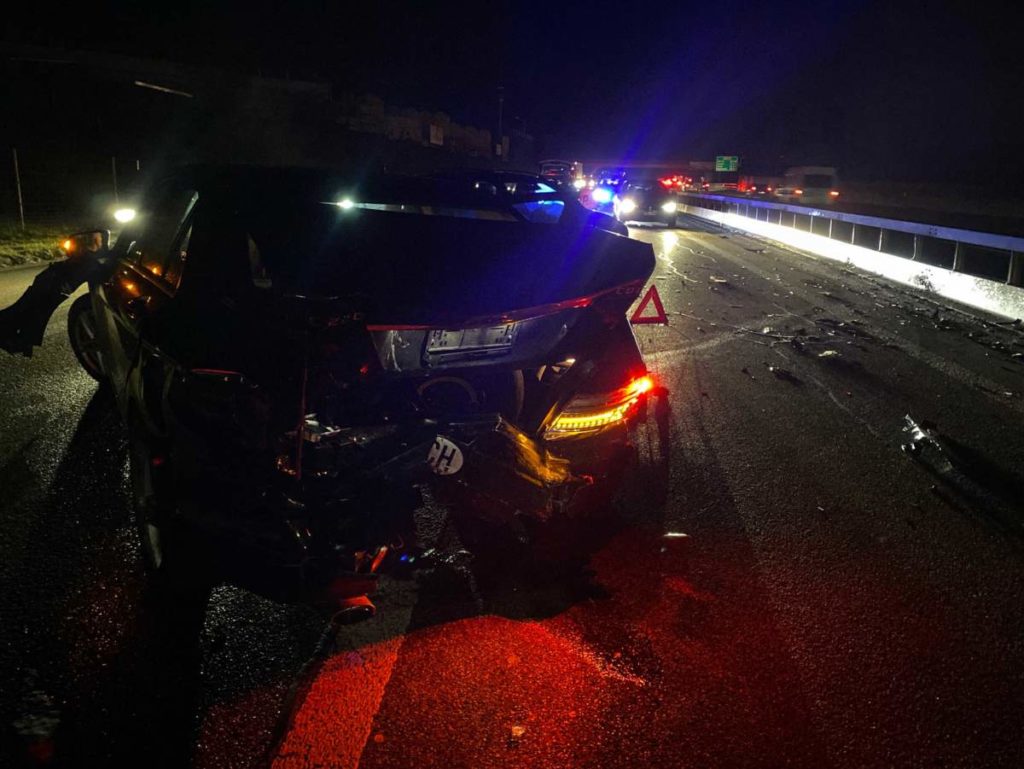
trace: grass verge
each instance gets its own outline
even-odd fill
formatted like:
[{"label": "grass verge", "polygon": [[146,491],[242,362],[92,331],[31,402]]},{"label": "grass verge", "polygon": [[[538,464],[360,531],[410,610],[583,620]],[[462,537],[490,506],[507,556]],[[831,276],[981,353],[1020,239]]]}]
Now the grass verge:
[{"label": "grass verge", "polygon": [[66,228],[54,226],[31,226],[23,230],[18,224],[0,224],[0,270],[27,264],[46,262],[61,258],[62,254],[59,248],[60,239],[70,231]]}]

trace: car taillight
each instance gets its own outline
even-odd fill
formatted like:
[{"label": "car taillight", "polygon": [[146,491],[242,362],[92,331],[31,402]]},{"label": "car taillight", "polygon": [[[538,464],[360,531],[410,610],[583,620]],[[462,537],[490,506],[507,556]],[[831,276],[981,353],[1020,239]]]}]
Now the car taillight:
[{"label": "car taillight", "polygon": [[577,395],[570,401],[559,415],[545,431],[545,438],[551,440],[589,434],[623,422],[631,415],[642,397],[653,389],[654,385],[652,378],[645,375],[632,380],[624,387],[612,392],[595,395]]},{"label": "car taillight", "polygon": [[834,198],[838,197],[840,193],[836,190],[831,190],[829,193],[830,196]]}]

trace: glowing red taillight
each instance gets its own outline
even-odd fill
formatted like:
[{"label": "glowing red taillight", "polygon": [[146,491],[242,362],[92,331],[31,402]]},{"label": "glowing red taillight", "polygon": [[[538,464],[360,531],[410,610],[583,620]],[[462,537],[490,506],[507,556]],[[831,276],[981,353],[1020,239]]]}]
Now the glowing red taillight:
[{"label": "glowing red taillight", "polygon": [[649,376],[646,375],[633,380],[627,388],[634,394],[638,396],[649,392],[653,389],[654,385],[653,379]]},{"label": "glowing red taillight", "polygon": [[577,395],[567,404],[565,408],[545,431],[545,438],[551,440],[589,434],[623,423],[632,415],[641,398],[654,389],[654,381],[650,376],[644,375],[633,379],[624,387],[612,392],[593,395]]}]

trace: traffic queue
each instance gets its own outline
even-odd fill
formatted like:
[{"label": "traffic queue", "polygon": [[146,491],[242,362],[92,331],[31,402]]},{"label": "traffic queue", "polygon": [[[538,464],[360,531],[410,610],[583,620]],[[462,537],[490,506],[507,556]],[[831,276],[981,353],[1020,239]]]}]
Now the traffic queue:
[{"label": "traffic queue", "polygon": [[540,177],[557,189],[576,197],[583,206],[591,210],[613,216],[620,222],[652,222],[674,227],[681,195],[688,193],[711,193],[760,198],[791,204],[828,205],[837,203],[840,196],[838,175],[835,168],[822,166],[803,166],[787,168],[783,174],[773,175],[740,174],[738,170],[722,171],[712,170],[713,164],[691,163],[686,171],[668,166],[596,166],[588,173],[579,161],[549,159],[540,162]]}]

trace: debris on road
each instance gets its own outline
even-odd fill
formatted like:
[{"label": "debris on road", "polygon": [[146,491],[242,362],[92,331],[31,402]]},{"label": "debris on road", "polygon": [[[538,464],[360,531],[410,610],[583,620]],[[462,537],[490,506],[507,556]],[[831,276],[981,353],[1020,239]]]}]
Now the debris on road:
[{"label": "debris on road", "polygon": [[666,531],[661,538],[661,545],[659,549],[660,554],[665,555],[677,555],[681,553],[689,541],[689,535],[683,532],[675,531]]},{"label": "debris on road", "polygon": [[777,379],[789,382],[796,385],[802,385],[803,381],[787,370],[767,363],[765,364],[767,368]]},{"label": "debris on road", "polygon": [[835,350],[824,350],[818,354],[817,358],[825,359],[836,358],[841,357],[841,353]]},{"label": "debris on road", "polygon": [[928,422],[917,423],[909,414],[904,417],[905,424],[903,431],[909,433],[909,442],[901,444],[901,448],[905,453],[916,457],[926,448],[931,448],[939,452],[944,453],[933,424]]},{"label": "debris on road", "polygon": [[1019,501],[1024,491],[1024,482],[1019,475],[993,462],[975,449],[940,433],[934,424],[926,421],[917,422],[909,414],[904,417],[903,431],[909,434],[909,440],[901,445],[902,450],[943,483],[948,492],[933,484],[929,490],[958,510],[971,509],[1008,534],[1024,538],[1024,528],[1019,519]]}]

